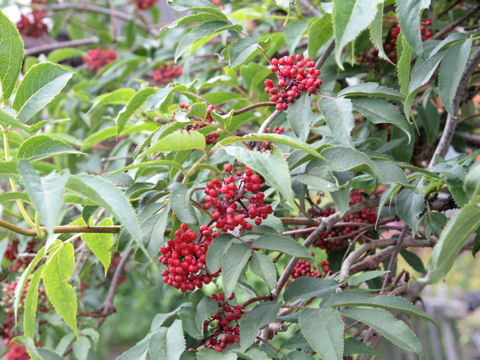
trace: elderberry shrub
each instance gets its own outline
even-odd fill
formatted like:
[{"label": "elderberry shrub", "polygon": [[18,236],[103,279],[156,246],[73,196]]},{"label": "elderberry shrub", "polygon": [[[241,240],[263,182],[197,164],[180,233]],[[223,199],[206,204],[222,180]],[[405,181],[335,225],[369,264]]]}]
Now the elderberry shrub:
[{"label": "elderberry shrub", "polygon": [[112,49],[108,50],[104,50],[100,48],[95,49],[87,50],[86,54],[83,58],[83,61],[92,72],[96,72],[117,58],[116,52]]},{"label": "elderberry shrub", "polygon": [[181,76],[183,72],[182,66],[173,62],[167,62],[158,67],[154,72],[153,77],[154,75],[154,80],[157,86],[159,86],[168,83],[173,79]]},{"label": "elderberry shrub", "polygon": [[157,1],[158,0],[134,0],[134,2],[137,8],[142,10],[146,10],[152,7]]},{"label": "elderberry shrub", "polygon": [[212,333],[202,341],[202,344],[199,348],[203,346],[221,352],[227,347],[237,343],[240,341],[240,327],[238,322],[241,318],[243,313],[241,305],[232,305],[227,302],[234,299],[235,295],[233,293],[227,301],[223,292],[218,294],[212,294],[211,298],[217,302],[219,309],[217,313],[212,316],[209,320],[205,320],[203,326],[203,330],[207,331],[209,327],[213,327]]},{"label": "elderberry shrub", "polygon": [[39,37],[46,33],[48,29],[46,23],[44,23],[44,19],[46,15],[44,11],[38,9],[34,9],[28,14],[22,14],[20,19],[16,25],[19,31],[22,35],[34,37]]},{"label": "elderberry shrub", "polygon": [[[350,226],[332,228],[331,230],[324,232],[314,244],[314,246],[324,249],[328,252],[340,250],[346,247],[350,239],[349,235],[360,228],[354,225],[348,225]],[[376,209],[368,208],[346,216],[343,218],[343,222],[354,223],[361,223],[374,224],[377,220]],[[309,209],[309,213],[313,216],[320,217],[326,217],[335,213],[335,209],[328,207],[324,209],[317,209],[313,208]],[[350,198],[349,202],[350,206],[362,202],[363,198],[362,191],[358,190],[353,190],[350,194]],[[339,239],[331,239],[340,237]]]},{"label": "elderberry shrub", "polygon": [[315,69],[315,62],[308,57],[304,58],[300,53],[295,56],[285,56],[279,59],[275,58],[271,58],[271,71],[277,74],[278,82],[276,86],[271,78],[264,81],[265,87],[265,92],[270,95],[270,101],[275,102],[277,110],[287,110],[289,105],[302,94],[307,91],[310,94],[315,93],[323,81],[317,77],[322,73],[317,69]]}]

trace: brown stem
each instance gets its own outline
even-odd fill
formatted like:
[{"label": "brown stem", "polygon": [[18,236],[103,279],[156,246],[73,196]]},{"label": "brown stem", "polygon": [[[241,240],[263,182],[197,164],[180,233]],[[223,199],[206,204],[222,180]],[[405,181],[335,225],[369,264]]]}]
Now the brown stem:
[{"label": "brown stem", "polygon": [[235,116],[241,114],[258,107],[269,106],[275,106],[275,103],[273,102],[260,102],[258,103],[252,104],[245,107],[237,110],[233,112],[233,116]]},{"label": "brown stem", "polygon": [[480,5],[478,6],[477,6],[469,12],[467,13],[462,17],[453,22],[447,26],[443,29],[439,31],[430,39],[435,40],[441,39],[444,35],[445,35],[452,31],[453,30],[461,23],[466,20],[470,19],[476,12],[480,10]]},{"label": "brown stem", "polygon": [[201,96],[192,92],[188,91],[182,91],[182,93],[192,96],[212,106],[214,106],[214,108],[223,114],[226,114],[226,111],[219,107],[213,104]]},{"label": "brown stem", "polygon": [[37,54],[51,51],[62,48],[71,47],[76,47],[86,45],[96,44],[99,40],[95,38],[89,38],[85,39],[81,39],[68,41],[56,42],[37,46],[29,48],[25,50],[24,57],[32,56]]},{"label": "brown stem", "polygon": [[402,244],[403,240],[404,240],[408,230],[408,226],[406,225],[405,224],[398,238],[397,243],[393,252],[391,256],[388,268],[388,272],[385,276],[385,278],[380,292],[382,295],[385,291],[389,282],[391,281],[393,271],[397,262],[397,260]]}]

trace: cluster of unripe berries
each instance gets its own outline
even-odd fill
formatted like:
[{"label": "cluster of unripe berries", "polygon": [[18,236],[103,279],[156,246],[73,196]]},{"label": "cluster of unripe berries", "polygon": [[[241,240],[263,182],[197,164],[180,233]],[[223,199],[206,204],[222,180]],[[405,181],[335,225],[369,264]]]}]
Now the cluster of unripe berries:
[{"label": "cluster of unripe berries", "polygon": [[163,281],[167,284],[181,290],[183,292],[195,290],[197,288],[202,288],[203,284],[207,284],[211,282],[213,277],[219,276],[219,273],[211,274],[205,268],[206,258],[208,247],[213,240],[220,233],[213,233],[212,229],[207,226],[201,226],[199,235],[189,228],[188,224],[182,223],[179,229],[175,233],[174,239],[168,241],[166,246],[161,248],[162,255],[158,260],[168,268],[162,272]]},{"label": "cluster of unripe berries", "polygon": [[100,48],[95,49],[87,50],[86,54],[83,58],[83,61],[92,72],[96,72],[117,58],[116,52],[112,49],[108,50],[104,50]]},{"label": "cluster of unripe berries", "polygon": [[167,62],[158,67],[154,72],[153,76],[156,84],[158,86],[168,83],[173,79],[181,76],[183,72],[182,66],[173,62]]},{"label": "cluster of unripe berries", "polygon": [[138,9],[145,10],[150,8],[158,1],[156,0],[134,0],[135,4],[136,5]]},{"label": "cluster of unripe berries", "polygon": [[[202,343],[206,348],[210,348],[216,351],[221,352],[227,347],[239,342],[240,340],[240,327],[238,322],[241,318],[243,313],[242,310],[242,306],[229,304],[225,297],[224,293],[210,295],[217,303],[219,308],[218,312],[209,319],[204,321],[203,327],[203,331],[208,331],[209,325],[214,324],[216,325],[211,335],[204,339]],[[234,293],[229,298],[230,301],[234,299]]]},{"label": "cluster of unripe berries", "polygon": [[[387,56],[392,60],[396,58],[397,53],[395,49],[397,44],[397,40],[401,30],[397,21],[394,26],[391,28],[390,33],[391,38],[389,42],[385,46],[385,50],[388,51]],[[422,18],[421,21],[422,23],[421,28],[422,40],[425,41],[432,37],[432,30],[428,28],[431,27],[432,23],[430,19],[426,18]]]},{"label": "cluster of unripe berries", "polygon": [[38,9],[34,9],[28,14],[21,14],[21,19],[16,23],[17,28],[22,35],[35,37],[39,37],[45,33],[46,33],[48,29],[46,23],[43,21],[46,15],[44,11]]},{"label": "cluster of unripe berries", "polygon": [[264,193],[259,190],[263,181],[258,174],[254,174],[251,168],[246,167],[244,172],[238,170],[234,172],[233,165],[229,164],[224,164],[224,171],[225,175],[222,180],[215,178],[206,184],[204,210],[211,210],[212,220],[215,221],[215,227],[224,232],[235,230],[238,227],[239,232],[244,229],[249,230],[252,228],[252,224],[247,221],[247,218],[252,219],[257,226],[273,212],[273,210],[270,204],[264,205]]},{"label": "cluster of unripe berries", "polygon": [[[329,261],[325,260],[320,263],[322,271],[315,269],[311,264],[311,263],[305,260],[300,260],[295,267],[293,272],[291,276],[294,280],[300,277],[311,277],[322,278],[332,273],[332,271],[329,267],[330,264]],[[313,252],[311,256],[314,256]]]},{"label": "cluster of unripe berries", "polygon": [[[205,120],[198,119],[194,118],[195,123],[190,125],[185,128],[187,130],[197,130],[205,127],[212,123],[214,120],[212,116],[212,112],[214,109],[214,105],[209,105],[207,108],[207,112]],[[205,136],[205,140],[207,145],[213,144],[212,145],[216,144],[220,134],[217,130]],[[191,105],[183,103],[179,103],[180,109],[186,112],[190,111]],[[176,109],[173,114],[176,115]]]},{"label": "cluster of unripe berries", "polygon": [[[314,244],[314,246],[324,249],[328,252],[335,251],[345,248],[351,239],[348,235],[360,228],[354,225],[333,228],[327,232],[323,232],[319,239]],[[376,209],[365,209],[349,215],[348,215],[343,218],[343,222],[354,223],[376,224],[377,219]],[[319,217],[326,217],[332,215],[335,211],[333,208],[327,207],[324,209],[309,208],[309,212],[312,216]],[[362,192],[359,190],[353,190],[350,194],[350,199],[349,204],[351,205],[362,202],[363,200]],[[340,237],[340,239],[331,239]]]},{"label": "cluster of unripe berries", "polygon": [[278,82],[276,86],[271,78],[264,81],[265,87],[265,92],[269,94],[270,101],[276,103],[276,110],[286,110],[290,104],[302,94],[307,91],[310,94],[315,93],[323,81],[317,77],[322,73],[317,69],[315,69],[316,64],[308,57],[303,58],[300,53],[295,56],[286,56],[279,59],[275,58],[271,58],[271,71],[277,74]]},{"label": "cluster of unripe berries", "polygon": [[[28,256],[17,258],[18,252],[19,238],[15,238],[10,242],[9,242],[6,249],[4,254],[4,258],[11,262],[9,269],[11,272],[15,272],[19,271],[22,267],[27,266],[31,262],[32,258]],[[35,239],[28,242],[24,252],[29,253],[35,253],[35,247],[36,243]]]}]

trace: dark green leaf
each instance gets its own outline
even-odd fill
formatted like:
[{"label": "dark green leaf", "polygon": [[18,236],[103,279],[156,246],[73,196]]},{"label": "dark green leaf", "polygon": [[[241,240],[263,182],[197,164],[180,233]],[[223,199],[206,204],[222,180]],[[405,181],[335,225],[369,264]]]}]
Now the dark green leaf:
[{"label": "dark green leaf", "polygon": [[401,31],[403,33],[406,40],[409,44],[415,51],[417,55],[421,55],[423,51],[423,44],[421,36],[420,27],[420,20],[421,2],[417,0],[396,0],[396,13]]},{"label": "dark green leaf", "polygon": [[333,292],[337,287],[338,289],[339,284],[333,280],[327,279],[322,279],[310,277],[300,277],[289,284],[285,291],[283,297],[285,301],[293,301],[298,299],[314,297],[320,298],[324,298]]},{"label": "dark green leaf", "polygon": [[253,241],[251,247],[256,248],[265,249],[282,252],[292,256],[309,259],[311,258],[311,256],[307,249],[298,243],[290,237],[283,236],[275,234],[266,234]]},{"label": "dark green leaf", "polygon": [[315,57],[319,49],[324,45],[332,38],[333,34],[332,19],[330,15],[324,14],[323,18],[315,19],[310,23],[308,40],[308,54],[311,59],[315,59]]},{"label": "dark green leaf", "polygon": [[398,216],[409,226],[416,232],[418,228],[418,219],[419,215],[423,212],[425,206],[423,193],[421,191],[417,193],[413,190],[408,189],[404,189],[397,197],[396,202],[396,211]]},{"label": "dark green leaf", "polygon": [[250,38],[244,38],[239,40],[232,44],[229,48],[229,57],[230,67],[236,67],[242,64],[257,50],[258,44],[254,39]]},{"label": "dark green leaf", "polygon": [[271,290],[274,288],[277,280],[277,272],[276,268],[271,259],[267,256],[258,252],[254,252],[250,261],[250,267],[253,273],[254,273],[260,277],[265,281],[268,286],[268,289]]},{"label": "dark green leaf", "polygon": [[354,338],[346,338],[344,342],[344,355],[346,356],[358,354],[365,354],[369,355],[382,356],[382,353],[369,347],[362,342]]},{"label": "dark green leaf", "polygon": [[252,253],[252,250],[248,246],[241,244],[233,244],[226,250],[225,257],[223,263],[222,269],[223,273],[222,279],[225,295],[227,298],[231,295],[238,280],[240,276]]},{"label": "dark green leaf", "polygon": [[276,302],[264,302],[266,303],[261,303],[256,306],[240,320],[240,331],[242,335],[240,339],[240,348],[244,351],[252,345],[255,340],[258,330],[262,329],[265,326],[275,321],[278,312],[280,308],[280,304]]}]

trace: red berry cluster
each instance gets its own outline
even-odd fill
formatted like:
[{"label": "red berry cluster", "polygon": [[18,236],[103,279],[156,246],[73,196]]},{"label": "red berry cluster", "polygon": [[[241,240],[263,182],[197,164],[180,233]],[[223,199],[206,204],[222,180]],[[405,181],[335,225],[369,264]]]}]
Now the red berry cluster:
[{"label": "red berry cluster", "polygon": [[[390,52],[386,55],[392,60],[395,59],[397,54],[395,48],[397,44],[397,40],[401,30],[397,21],[394,26],[391,28],[390,33],[391,38],[389,42],[385,46],[385,50]],[[422,40],[425,41],[432,37],[432,30],[428,28],[432,25],[431,19],[426,18],[422,18],[421,21],[422,23],[421,28]]]},{"label": "red berry cluster", "polygon": [[9,350],[5,355],[5,359],[8,360],[29,360],[30,358],[27,351],[22,345],[9,341],[5,343],[9,349]]},{"label": "red berry cluster", "polygon": [[159,86],[168,83],[173,79],[181,76],[183,72],[181,65],[176,64],[173,62],[167,62],[155,69],[154,72],[154,79],[157,86]]},{"label": "red berry cluster", "polygon": [[[349,240],[348,235],[360,228],[356,226],[347,226],[330,229],[330,231],[322,233],[322,236],[316,241],[315,246],[324,249],[328,252],[342,249],[346,247]],[[376,209],[365,209],[358,212],[345,216],[342,221],[347,222],[374,224],[377,220]],[[309,209],[309,213],[314,216],[326,217],[331,215],[336,211],[332,208],[328,207],[324,209],[315,209],[313,208]],[[359,190],[355,190],[350,193],[350,205],[362,202],[363,200],[362,192]],[[326,238],[344,237],[346,238],[338,239],[333,241]]]},{"label": "red berry cluster", "polygon": [[212,219],[215,223],[216,228],[225,232],[233,230],[238,227],[241,232],[243,229],[250,230],[253,225],[246,221],[247,218],[253,220],[257,226],[273,212],[271,205],[264,205],[264,193],[259,190],[263,181],[258,174],[254,174],[251,168],[245,167],[244,174],[240,171],[233,171],[233,165],[229,164],[224,164],[224,169],[225,175],[222,180],[215,178],[206,184],[204,210],[212,209]]},{"label": "red berry cluster", "polygon": [[106,65],[115,60],[117,56],[116,52],[112,49],[108,50],[104,50],[100,48],[88,50],[86,56],[82,57],[84,62],[92,72],[96,72]]},{"label": "red berry cluster", "polygon": [[[242,316],[242,306],[229,304],[225,297],[224,293],[210,295],[216,301],[219,307],[219,311],[208,320],[204,320],[203,329],[206,332],[210,324],[216,322],[216,326],[212,334],[203,340],[202,343],[205,347],[214,349],[219,352],[223,351],[227,347],[239,342],[240,327],[238,323]],[[234,294],[233,293],[228,300],[234,300]]]},{"label": "red berry cluster", "polygon": [[[163,280],[165,283],[178,289],[185,293],[188,290],[192,291],[196,288],[202,288],[203,284],[207,284],[211,282],[213,277],[219,276],[219,273],[211,274],[205,268],[206,256],[208,247],[215,237],[219,236],[219,232],[213,233],[212,229],[205,225],[200,227],[201,234],[194,233],[187,224],[182,223],[180,228],[175,233],[174,239],[167,242],[167,246],[161,248],[162,255],[158,260],[169,269],[162,271]],[[198,238],[197,242],[194,241]]]},{"label": "red berry cluster", "polygon": [[139,9],[144,10],[151,8],[156,2],[158,0],[134,0],[135,4]]},{"label": "red berry cluster", "polygon": [[319,69],[315,69],[315,63],[309,57],[303,58],[301,54],[298,54],[294,57],[293,55],[280,58],[272,58],[271,63],[271,71],[277,74],[278,80],[277,86],[275,86],[273,80],[267,78],[264,82],[265,86],[265,92],[270,95],[270,101],[275,102],[277,110],[286,110],[291,103],[303,93],[307,91],[311,94],[316,92],[318,88],[322,83],[322,80],[317,78],[321,73]]},{"label": "red berry cluster", "polygon": [[[278,134],[282,134],[285,130],[284,126],[279,126],[281,127],[275,126],[273,129],[273,133]],[[261,145],[263,149],[269,149],[270,147],[270,142],[266,141],[262,141],[262,143]],[[270,128],[268,126],[265,131],[266,133],[270,132]]]},{"label": "red berry cluster", "polygon": [[221,0],[212,0],[211,2],[213,3],[211,4],[217,6],[221,5]]},{"label": "red berry cluster", "polygon": [[[312,271],[312,267],[311,263],[305,260],[300,260],[295,267],[293,272],[291,276],[294,279],[301,277],[311,277],[322,278],[332,273],[332,271],[329,267],[330,264],[329,261],[325,260],[320,263],[323,273],[316,269]],[[314,256],[313,252],[311,256]]]},{"label": "red berry cluster", "polygon": [[[185,130],[197,130],[207,126],[213,122],[214,120],[212,116],[212,112],[214,109],[214,105],[209,105],[207,108],[207,114],[205,120],[203,121],[200,119],[194,118],[195,123],[186,127]],[[212,145],[216,144],[220,134],[217,130],[214,132],[209,134],[205,136],[205,140],[207,145],[213,144]],[[181,110],[186,111],[190,111],[191,105],[183,103],[179,104]],[[176,114],[176,110],[174,110],[174,115]]]},{"label": "red berry cluster", "polygon": [[[18,252],[19,238],[14,238],[7,246],[7,248],[4,254],[4,258],[13,263],[8,269],[12,272],[16,272],[20,270],[24,266],[28,266],[32,259],[33,258],[28,256],[22,257],[17,259]],[[28,242],[24,252],[31,254],[35,252],[35,247],[36,243],[35,239]]]},{"label": "red berry cluster", "polygon": [[45,33],[46,33],[48,29],[46,23],[43,21],[46,15],[44,11],[37,9],[33,9],[31,13],[27,14],[22,14],[20,19],[16,25],[19,31],[22,35],[35,37],[39,37]]}]

